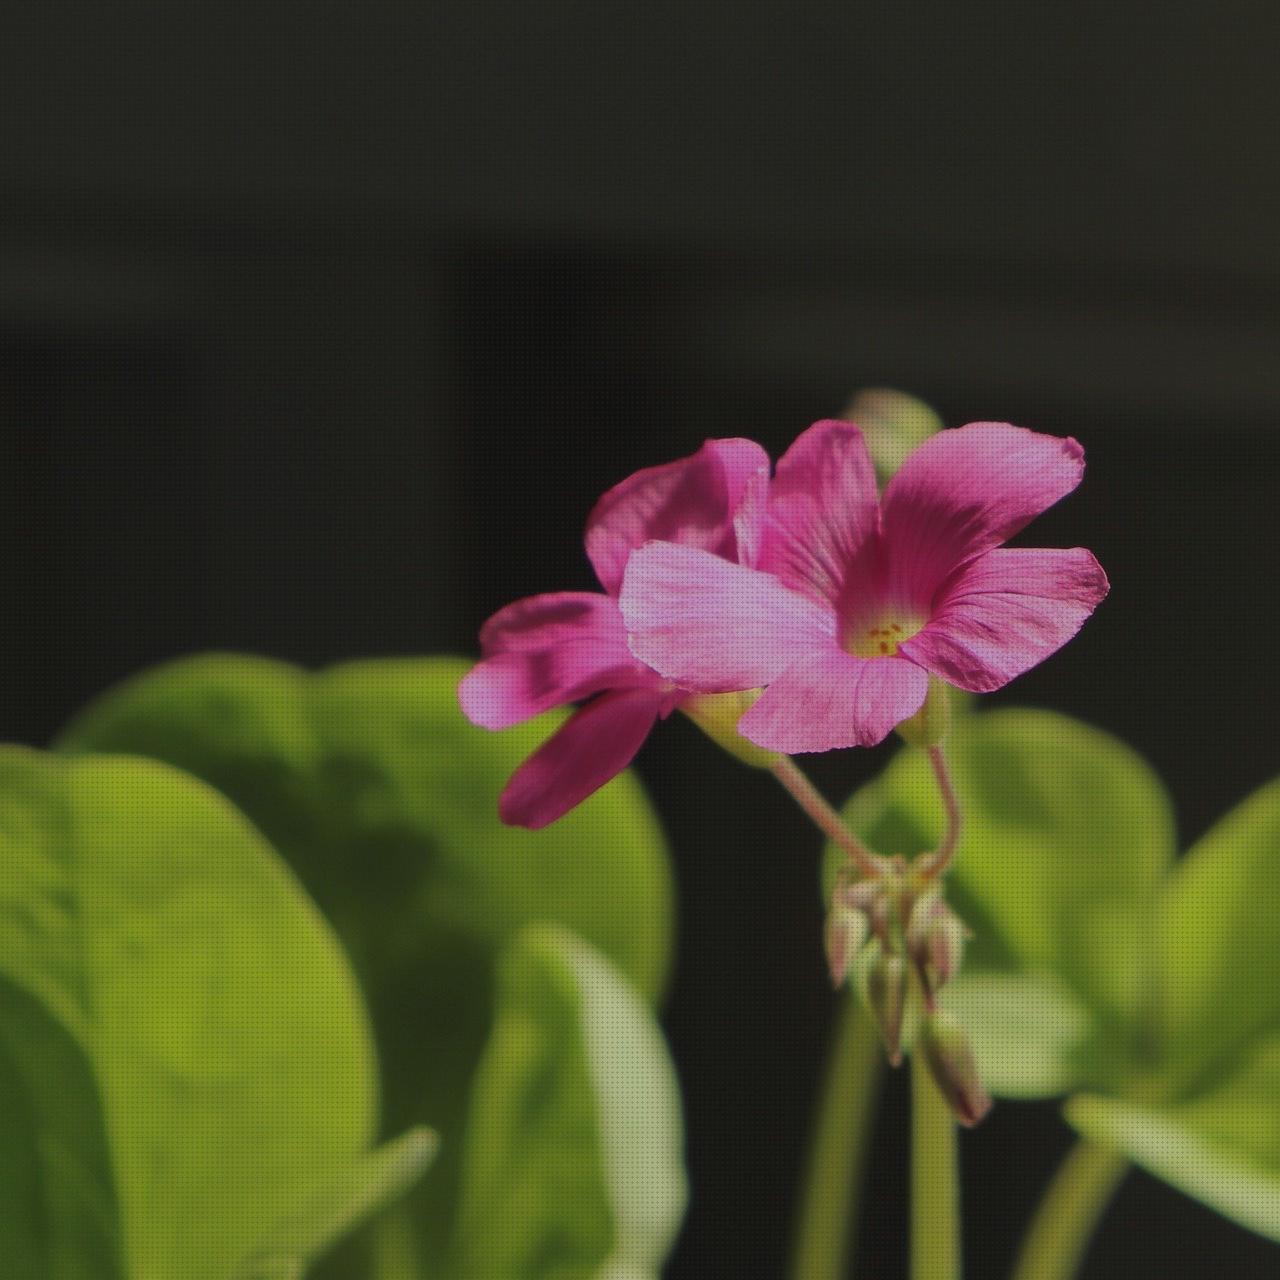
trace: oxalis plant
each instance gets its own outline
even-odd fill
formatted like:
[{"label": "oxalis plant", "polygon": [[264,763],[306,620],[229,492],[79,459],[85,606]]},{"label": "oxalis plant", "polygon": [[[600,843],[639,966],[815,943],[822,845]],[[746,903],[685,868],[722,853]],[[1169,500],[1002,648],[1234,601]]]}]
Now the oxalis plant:
[{"label": "oxalis plant", "polygon": [[[45,750],[0,750],[0,1275],[29,1280],[656,1280],[680,1226],[686,1199],[678,1086],[656,1017],[670,964],[673,889],[661,826],[627,767],[657,724],[679,710],[746,766],[773,774],[827,840],[819,868],[830,979],[844,993],[797,1218],[791,1280],[834,1280],[858,1272],[851,1226],[883,1066],[909,1063],[913,1092],[911,1267],[915,1280],[960,1276],[957,1128],[979,1124],[997,1099],[1060,1097],[1078,1138],[1026,1230],[1013,1280],[1068,1280],[1111,1196],[1134,1163],[1255,1232],[1280,1240],[1280,782],[1248,799],[1179,860],[1168,798],[1142,759],[1110,736],[1054,712],[979,709],[977,696],[1001,687],[1069,642],[1109,590],[1091,553],[1003,545],[1082,480],[1079,443],[991,422],[945,430],[920,407],[881,393],[802,433],[776,465],[750,440],[709,440],[695,455],[636,473],[603,495],[588,517],[585,549],[603,590],[534,596],[505,607],[482,627],[480,662],[441,657],[353,662],[315,673],[255,655],[203,654],[145,672],[101,696]],[[815,789],[795,756],[877,744],[896,732],[904,744],[885,772],[837,810]]]}]

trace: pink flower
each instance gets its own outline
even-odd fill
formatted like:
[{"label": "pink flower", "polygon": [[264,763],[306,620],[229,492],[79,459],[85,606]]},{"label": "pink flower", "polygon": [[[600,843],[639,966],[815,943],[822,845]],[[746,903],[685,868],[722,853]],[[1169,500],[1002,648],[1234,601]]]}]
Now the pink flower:
[{"label": "pink flower", "polygon": [[763,448],[745,439],[710,440],[693,456],[638,472],[608,491],[590,512],[585,533],[586,550],[605,593],[570,592],[532,596],[502,609],[486,622],[480,636],[483,658],[459,684],[461,710],[475,724],[492,729],[506,728],[557,706],[586,701],[560,729],[513,773],[499,801],[499,814],[506,823],[540,829],[576,806],[630,763],[658,719],[666,717],[687,695],[632,655],[616,599],[630,554],[652,538],[693,550],[715,562],[750,558],[763,508],[761,490],[768,478],[769,462]]},{"label": "pink flower", "polygon": [[922,707],[931,674],[968,691],[991,692],[1043,660],[1072,638],[1109,589],[1105,574],[1088,550],[1004,549],[1001,544],[1077,486],[1083,472],[1083,451],[1075,439],[1046,436],[1006,424],[980,423],[938,433],[916,448],[879,498],[873,467],[859,428],[846,422],[823,421],[801,435],[782,458],[770,488],[754,568],[730,564],[694,547],[654,541],[631,555],[620,600],[633,654],[686,689],[718,692],[768,687],[737,725],[742,736],[769,750],[792,753],[875,744]]}]

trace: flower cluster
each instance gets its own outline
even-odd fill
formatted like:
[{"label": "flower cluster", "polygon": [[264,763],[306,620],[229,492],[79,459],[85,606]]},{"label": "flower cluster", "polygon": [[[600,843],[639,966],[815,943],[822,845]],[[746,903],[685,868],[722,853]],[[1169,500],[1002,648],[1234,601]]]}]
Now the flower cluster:
[{"label": "flower cluster", "polygon": [[744,751],[761,763],[789,754],[874,744],[922,710],[933,679],[973,692],[991,692],[1042,661],[1073,637],[1108,591],[1106,576],[1089,551],[1009,548],[1002,544],[1080,483],[1084,454],[1078,443],[1005,424],[979,423],[940,432],[918,445],[880,493],[863,433],[848,421],[821,421],[804,432],[782,456],[772,477],[764,449],[743,439],[710,440],[694,456],[637,473],[605,494],[587,520],[586,549],[604,593],[559,593],[523,599],[494,615],[481,631],[482,659],[459,687],[462,709],[479,726],[502,729],[558,705],[583,704],[512,777],[499,804],[504,821],[537,828],[561,816],[628,765],[657,721],[679,707],[711,729],[731,710]]}]

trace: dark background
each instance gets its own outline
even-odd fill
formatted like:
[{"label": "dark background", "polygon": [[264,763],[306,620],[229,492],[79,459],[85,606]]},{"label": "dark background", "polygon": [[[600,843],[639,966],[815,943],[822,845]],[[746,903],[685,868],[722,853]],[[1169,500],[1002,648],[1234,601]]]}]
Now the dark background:
[{"label": "dark background", "polygon": [[[706,436],[748,434],[775,452],[862,386],[895,385],[929,400],[951,425],[991,417],[1081,439],[1090,465],[1080,492],[1036,524],[1032,544],[1091,546],[1111,575],[1113,594],[1075,644],[992,701],[1056,706],[1110,728],[1146,753],[1172,786],[1186,838],[1279,768],[1276,653],[1280,535],[1280,88],[1275,11],[1267,6],[714,4],[260,3],[31,6],[4,19],[0,56],[0,389],[4,735],[41,744],[91,694],[155,661],[206,648],[241,648],[314,664],[361,655],[473,650],[478,623],[509,598],[591,584],[579,532],[594,497],[632,469],[692,452]],[[810,1107],[832,1008],[821,965],[815,839],[794,811],[680,721],[654,739],[639,763],[675,843],[682,909],[679,967],[665,1017],[684,1085],[694,1202],[670,1277],[779,1277]],[[1112,1208],[1085,1273],[1092,1278],[1275,1276],[1280,1253],[1139,1174]],[[972,1277],[1004,1275],[1020,1228],[1069,1138],[1053,1107],[1004,1104],[965,1144]],[[867,1278],[902,1273],[904,1089],[895,1079],[884,1113],[863,1233]],[[887,757],[874,751],[814,761],[833,799],[874,773]]]}]

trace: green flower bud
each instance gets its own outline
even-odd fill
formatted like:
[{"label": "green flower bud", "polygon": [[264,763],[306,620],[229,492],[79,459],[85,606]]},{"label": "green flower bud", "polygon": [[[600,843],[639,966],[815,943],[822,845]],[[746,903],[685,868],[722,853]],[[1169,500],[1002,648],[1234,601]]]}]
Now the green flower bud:
[{"label": "green flower bud", "polygon": [[924,1053],[927,1065],[934,1080],[959,1122],[966,1127],[972,1127],[982,1120],[990,1109],[992,1101],[979,1076],[967,1034],[956,1020],[944,1011],[938,1010],[924,1020],[916,1045],[916,1050]]},{"label": "green flower bud", "polygon": [[936,676],[930,675],[926,699],[915,715],[897,725],[897,732],[909,744],[924,749],[940,745],[945,739],[950,728],[952,717],[951,698],[952,692],[950,687]]},{"label": "green flower bud", "polygon": [[960,969],[965,943],[971,932],[943,899],[936,887],[921,895],[913,905],[905,934],[908,951],[931,995],[953,978]]},{"label": "green flower bud", "polygon": [[850,965],[868,939],[871,931],[871,922],[866,912],[851,903],[838,892],[828,913],[825,935],[827,960],[833,986],[837,989],[843,985]]},{"label": "green flower bud", "polygon": [[698,727],[720,746],[749,766],[770,769],[783,758],[779,753],[764,749],[740,736],[737,731],[737,722],[762,694],[762,688],[719,694],[697,694],[685,700],[679,707]]},{"label": "green flower bud", "polygon": [[862,950],[855,971],[859,992],[865,1005],[875,1019],[891,1065],[901,1064],[903,1053],[903,1027],[907,1001],[909,981],[908,967],[902,956],[885,953],[878,939],[873,939]]}]

